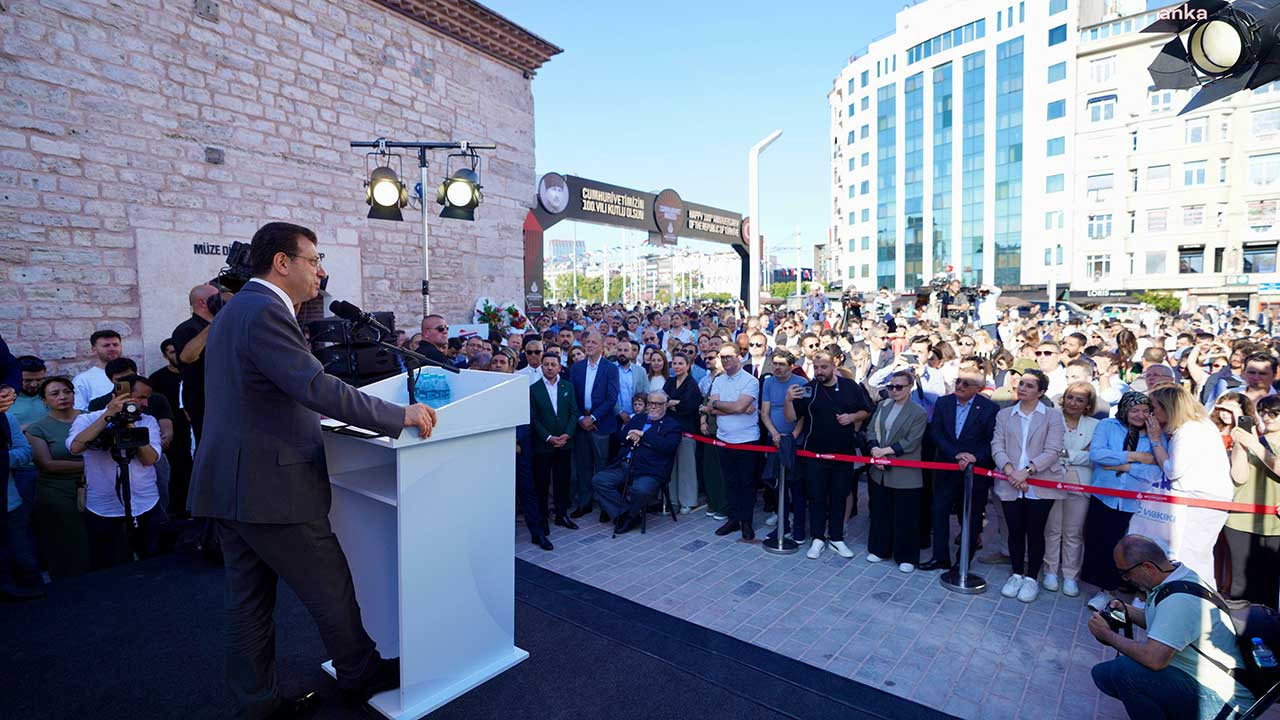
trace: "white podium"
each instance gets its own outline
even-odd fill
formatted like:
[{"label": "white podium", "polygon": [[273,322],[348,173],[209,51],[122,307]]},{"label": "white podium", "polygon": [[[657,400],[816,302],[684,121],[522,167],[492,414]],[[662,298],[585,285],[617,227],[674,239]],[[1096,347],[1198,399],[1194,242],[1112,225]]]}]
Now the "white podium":
[{"label": "white podium", "polygon": [[[330,522],[348,558],[364,623],[383,657],[401,657],[401,688],[374,696],[370,704],[392,720],[418,719],[527,658],[529,653],[514,646],[514,532],[515,426],[528,422],[528,379],[524,376],[465,370],[459,374],[445,373],[451,388],[451,403],[437,409],[438,422],[430,439],[420,439],[415,429],[406,429],[399,439],[350,435],[358,431],[326,420],[325,446],[333,493]],[[407,379],[402,375],[360,388],[364,392],[400,404],[408,404]],[[323,666],[333,676],[331,662]]]}]

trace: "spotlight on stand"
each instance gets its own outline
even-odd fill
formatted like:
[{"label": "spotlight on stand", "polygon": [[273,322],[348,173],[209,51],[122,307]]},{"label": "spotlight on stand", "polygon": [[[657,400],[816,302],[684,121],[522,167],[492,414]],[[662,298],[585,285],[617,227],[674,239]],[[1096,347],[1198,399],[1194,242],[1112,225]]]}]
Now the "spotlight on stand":
[{"label": "spotlight on stand", "polygon": [[[478,172],[479,156],[473,152],[452,154],[448,157],[462,157],[470,159],[471,168],[460,168],[442,182],[437,191],[437,203],[443,206],[440,217],[473,221],[475,210],[482,202],[481,184]],[[446,160],[446,170],[449,165]]]},{"label": "spotlight on stand", "polygon": [[[1162,10],[1160,18],[1142,31],[1148,33],[1175,33],[1148,68],[1156,89],[1201,89],[1178,114],[1186,113],[1245,89],[1254,89],[1280,78],[1280,52],[1277,48],[1277,26],[1280,22],[1280,0],[1238,0],[1231,4],[1224,0],[1190,0],[1182,5]],[[1181,34],[1188,30],[1185,46]]]},{"label": "spotlight on stand", "polygon": [[395,171],[387,165],[379,165],[372,170],[366,183],[366,202],[371,206],[367,218],[384,220],[403,221],[401,209],[409,204],[409,193]]}]

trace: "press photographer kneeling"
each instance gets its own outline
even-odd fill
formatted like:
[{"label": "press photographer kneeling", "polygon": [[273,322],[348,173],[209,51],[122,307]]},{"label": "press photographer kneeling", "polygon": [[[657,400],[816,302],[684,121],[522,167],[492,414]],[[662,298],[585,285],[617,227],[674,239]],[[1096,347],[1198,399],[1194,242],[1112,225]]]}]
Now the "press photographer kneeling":
[{"label": "press photographer kneeling", "polygon": [[[1230,705],[1234,712],[1242,712],[1253,703],[1253,694],[1234,679],[1231,670],[1246,667],[1241,655],[1232,618],[1210,600],[1179,587],[1183,582],[1198,585],[1211,592],[1191,569],[1171,561],[1157,543],[1141,535],[1128,535],[1118,542],[1112,555],[1121,578],[1147,593],[1147,607],[1138,609],[1119,600],[1112,600],[1107,609],[1090,617],[1087,627],[1097,640],[1118,650],[1118,657],[1092,667],[1093,681],[1103,693],[1121,700],[1131,719],[1154,720],[1165,718],[1198,718],[1204,720],[1235,715],[1224,712],[1224,705]],[[1121,633],[1126,622],[1147,629],[1145,640],[1132,640],[1132,632]]]},{"label": "press photographer kneeling", "polygon": [[[133,395],[134,384],[120,381],[117,385],[117,393],[103,410],[80,414],[73,422],[68,434],[67,446],[72,453],[83,454],[86,486],[85,523],[89,541],[91,570],[99,569],[130,561],[133,552],[143,558],[156,554],[159,528],[166,518],[158,503],[159,495],[155,465],[160,457],[162,436],[155,417],[142,414],[139,402]],[[123,481],[126,477],[130,490],[126,509]],[[133,522],[125,520],[128,513]]]}]

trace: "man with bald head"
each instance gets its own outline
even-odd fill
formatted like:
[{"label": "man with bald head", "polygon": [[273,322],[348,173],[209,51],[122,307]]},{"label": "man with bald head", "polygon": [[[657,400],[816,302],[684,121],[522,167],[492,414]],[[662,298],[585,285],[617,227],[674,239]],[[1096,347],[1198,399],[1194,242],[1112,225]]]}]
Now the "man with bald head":
[{"label": "man with bald head", "polygon": [[445,354],[448,342],[449,327],[443,316],[436,314],[426,315],[421,324],[422,339],[416,351],[420,354],[445,365],[452,364]]},{"label": "man with bald head", "polygon": [[1088,628],[1098,641],[1117,650],[1120,655],[1091,668],[1095,684],[1103,693],[1121,700],[1131,718],[1218,718],[1225,704],[1241,712],[1255,701],[1251,693],[1234,679],[1227,669],[1246,667],[1237,645],[1234,624],[1219,596],[1192,569],[1170,560],[1162,548],[1151,539],[1140,535],[1127,535],[1117,543],[1112,557],[1120,578],[1147,594],[1146,606],[1139,609],[1114,598],[1107,609],[1124,614],[1134,625],[1147,629],[1145,639],[1130,639],[1112,630],[1101,613],[1090,616]]},{"label": "man with bald head", "polygon": [[586,360],[574,363],[570,370],[570,377],[581,416],[578,422],[574,444],[574,473],[572,498],[575,509],[569,517],[575,519],[586,515],[592,508],[592,479],[605,465],[608,459],[610,438],[619,428],[619,418],[616,409],[620,391],[620,378],[617,366],[603,357],[604,343],[601,333],[593,327],[582,334],[582,346],[587,356]]},{"label": "man with bald head", "polygon": [[191,289],[188,298],[192,316],[176,327],[171,335],[177,356],[182,384],[182,403],[198,444],[202,435],[205,400],[205,353],[210,324],[224,297],[220,297],[219,290],[210,284],[200,284]]}]

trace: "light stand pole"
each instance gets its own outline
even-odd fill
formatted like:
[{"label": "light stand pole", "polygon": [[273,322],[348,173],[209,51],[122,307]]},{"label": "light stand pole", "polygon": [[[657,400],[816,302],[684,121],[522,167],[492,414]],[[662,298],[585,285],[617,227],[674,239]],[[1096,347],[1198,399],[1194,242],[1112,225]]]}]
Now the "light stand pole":
[{"label": "light stand pole", "polygon": [[423,317],[430,315],[429,229],[428,222],[427,191],[429,186],[427,176],[427,151],[441,149],[460,150],[466,152],[473,150],[496,150],[496,144],[480,144],[463,141],[451,142],[396,142],[380,138],[374,141],[351,141],[350,148],[372,148],[383,154],[389,149],[413,149],[417,151],[420,174],[420,193],[418,197],[422,212],[423,274],[421,293],[423,298]]},{"label": "light stand pole", "polygon": [[748,154],[750,235],[749,240],[749,309],[752,315],[758,316],[760,311],[761,261],[760,235],[762,227],[760,217],[758,163],[759,155],[782,134],[782,130],[776,130],[751,147]]}]

